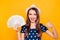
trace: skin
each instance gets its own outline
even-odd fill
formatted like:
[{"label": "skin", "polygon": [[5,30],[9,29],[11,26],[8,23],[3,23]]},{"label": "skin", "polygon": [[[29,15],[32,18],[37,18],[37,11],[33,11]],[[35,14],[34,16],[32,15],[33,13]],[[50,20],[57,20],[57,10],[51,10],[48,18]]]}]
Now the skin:
[{"label": "skin", "polygon": [[[57,37],[57,33],[52,23],[48,22],[47,22],[45,26],[52,29],[52,31],[51,33],[48,29],[45,33],[57,40],[58,36]],[[29,13],[29,18],[31,22],[30,28],[37,28],[36,27],[35,20],[37,19],[36,12],[34,10],[30,10]],[[20,31],[19,33],[17,26],[19,25],[16,25],[14,29],[17,31],[18,36],[18,40],[24,40],[24,34],[23,32],[20,36]],[[32,26],[33,26],[34,27],[32,27]]]},{"label": "skin", "polygon": [[36,12],[34,10],[30,10],[29,13],[29,18],[31,22],[31,26],[30,27],[32,28],[36,28],[35,20],[37,19]]}]

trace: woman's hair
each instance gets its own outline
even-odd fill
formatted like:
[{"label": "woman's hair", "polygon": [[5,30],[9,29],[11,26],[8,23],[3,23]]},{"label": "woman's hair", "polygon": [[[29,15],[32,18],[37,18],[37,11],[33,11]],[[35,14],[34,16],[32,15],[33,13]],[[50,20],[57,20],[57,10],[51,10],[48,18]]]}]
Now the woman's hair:
[{"label": "woman's hair", "polygon": [[33,7],[31,8],[27,11],[27,13],[26,24],[27,28],[26,32],[26,36],[27,36],[30,28],[31,23],[29,17],[29,12],[30,10],[34,10],[36,13],[37,18],[35,22],[36,22],[36,29],[38,33],[37,36],[40,37],[41,37],[42,33],[40,26],[39,20],[40,22],[39,15],[39,10],[37,8]]}]

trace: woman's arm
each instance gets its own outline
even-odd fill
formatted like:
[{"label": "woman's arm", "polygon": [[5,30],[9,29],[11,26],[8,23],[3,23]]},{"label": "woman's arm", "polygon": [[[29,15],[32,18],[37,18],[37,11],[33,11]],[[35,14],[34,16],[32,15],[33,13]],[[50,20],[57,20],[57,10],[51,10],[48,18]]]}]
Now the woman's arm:
[{"label": "woman's arm", "polygon": [[17,32],[18,38],[18,40],[24,40],[24,33]]},{"label": "woman's arm", "polygon": [[20,32],[17,32],[18,38],[18,40],[21,40],[21,37]]},{"label": "woman's arm", "polygon": [[18,40],[24,40],[24,33],[20,33],[20,31],[18,31],[18,25],[15,25],[14,28],[14,30],[16,30],[18,36]]},{"label": "woman's arm", "polygon": [[22,40],[24,40],[24,33],[22,33],[21,36]]},{"label": "woman's arm", "polygon": [[47,34],[56,39],[58,38],[56,30],[53,25],[49,22],[46,24],[46,26],[51,28],[52,30],[52,31],[51,33],[48,29],[46,32]]}]

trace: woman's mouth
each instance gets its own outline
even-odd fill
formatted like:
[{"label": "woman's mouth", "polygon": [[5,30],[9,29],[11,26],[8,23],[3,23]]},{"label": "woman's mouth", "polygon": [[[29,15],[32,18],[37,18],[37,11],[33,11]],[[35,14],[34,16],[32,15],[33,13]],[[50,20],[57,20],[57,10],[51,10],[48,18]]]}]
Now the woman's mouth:
[{"label": "woman's mouth", "polygon": [[34,20],[36,18],[31,18],[31,20]]}]

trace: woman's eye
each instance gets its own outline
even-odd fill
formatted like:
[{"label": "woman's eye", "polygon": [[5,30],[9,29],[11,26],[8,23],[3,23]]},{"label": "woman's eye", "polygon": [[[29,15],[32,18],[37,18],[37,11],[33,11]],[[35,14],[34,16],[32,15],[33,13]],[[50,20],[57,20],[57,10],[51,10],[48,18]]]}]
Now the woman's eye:
[{"label": "woman's eye", "polygon": [[28,14],[31,15],[33,14]]},{"label": "woman's eye", "polygon": [[34,15],[36,15],[35,13]]}]

